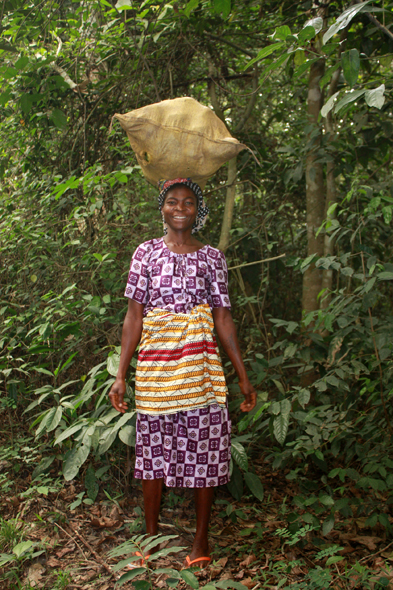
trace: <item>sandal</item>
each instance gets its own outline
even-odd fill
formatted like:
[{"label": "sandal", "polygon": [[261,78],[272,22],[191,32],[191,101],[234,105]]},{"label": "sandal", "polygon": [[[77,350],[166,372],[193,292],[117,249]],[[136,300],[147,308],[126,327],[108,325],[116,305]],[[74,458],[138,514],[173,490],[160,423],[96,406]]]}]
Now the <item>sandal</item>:
[{"label": "sandal", "polygon": [[203,569],[205,568],[209,565],[211,561],[211,557],[200,557],[193,560],[190,560],[190,557],[187,555],[185,559],[187,564],[186,567],[191,567],[199,562],[207,561],[206,565],[205,565],[199,568],[201,569]]}]

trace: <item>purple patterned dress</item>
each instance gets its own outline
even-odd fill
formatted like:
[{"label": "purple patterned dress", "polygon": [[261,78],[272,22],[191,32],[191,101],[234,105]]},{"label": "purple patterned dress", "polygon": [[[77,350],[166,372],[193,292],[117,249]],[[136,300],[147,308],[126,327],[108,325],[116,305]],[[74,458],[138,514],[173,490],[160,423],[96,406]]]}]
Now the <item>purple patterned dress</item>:
[{"label": "purple patterned dress", "polygon": [[[169,487],[203,487],[223,485],[229,481],[230,443],[231,424],[227,408],[220,408],[216,403],[200,409],[155,416],[138,412],[136,428],[136,462],[134,476],[139,479],[153,479],[164,478],[164,483]],[[155,307],[177,313],[189,313],[192,308],[200,304],[207,304],[211,307],[230,307],[228,292],[228,273],[224,253],[208,245],[195,252],[187,254],[172,253],[166,246],[162,237],[145,242],[137,248],[132,258],[125,296],[145,305],[144,314]]]}]

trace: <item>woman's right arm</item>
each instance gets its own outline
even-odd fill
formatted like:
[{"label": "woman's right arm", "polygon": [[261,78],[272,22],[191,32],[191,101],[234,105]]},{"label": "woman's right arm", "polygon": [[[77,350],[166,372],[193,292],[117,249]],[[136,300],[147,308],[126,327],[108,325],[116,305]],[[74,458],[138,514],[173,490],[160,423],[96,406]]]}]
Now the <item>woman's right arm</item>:
[{"label": "woman's right arm", "polygon": [[144,305],[139,303],[132,299],[129,299],[127,313],[123,325],[121,343],[121,350],[120,361],[116,379],[110,390],[109,398],[113,407],[121,413],[125,413],[127,409],[127,405],[124,401],[124,397],[126,390],[125,378],[131,359],[140,340],[142,332],[143,313]]}]

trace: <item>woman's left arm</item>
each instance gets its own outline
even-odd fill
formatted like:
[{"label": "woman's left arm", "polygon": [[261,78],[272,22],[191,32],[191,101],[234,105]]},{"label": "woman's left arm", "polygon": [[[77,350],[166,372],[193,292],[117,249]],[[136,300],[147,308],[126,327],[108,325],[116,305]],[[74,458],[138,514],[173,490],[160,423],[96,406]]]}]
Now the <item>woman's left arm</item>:
[{"label": "woman's left arm", "polygon": [[255,407],[257,394],[250,382],[246,372],[245,366],[243,362],[237,337],[236,328],[232,318],[231,311],[227,308],[222,307],[212,308],[213,317],[216,331],[220,341],[225,351],[233,365],[239,379],[239,384],[241,391],[246,400],[240,405],[240,409],[245,412],[249,412]]}]

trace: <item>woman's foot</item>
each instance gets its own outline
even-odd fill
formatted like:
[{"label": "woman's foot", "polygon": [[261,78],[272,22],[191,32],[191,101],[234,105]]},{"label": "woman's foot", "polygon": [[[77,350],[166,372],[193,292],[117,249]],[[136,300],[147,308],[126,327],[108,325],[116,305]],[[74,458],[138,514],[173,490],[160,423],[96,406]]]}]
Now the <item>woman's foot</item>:
[{"label": "woman's foot", "polygon": [[211,562],[209,546],[206,539],[204,542],[199,543],[195,540],[191,551],[183,563],[183,567],[198,567],[201,569],[205,568]]}]

